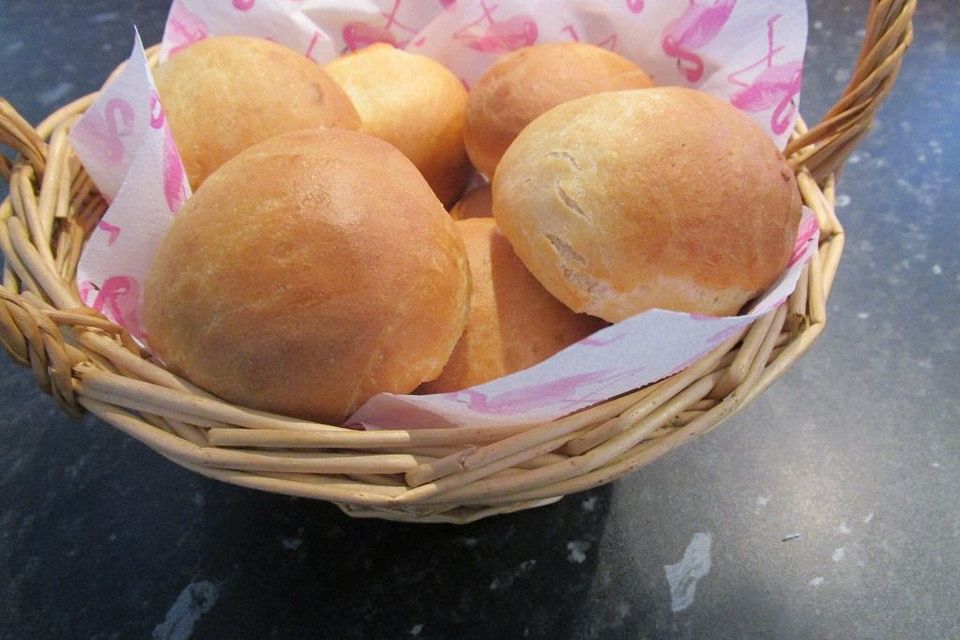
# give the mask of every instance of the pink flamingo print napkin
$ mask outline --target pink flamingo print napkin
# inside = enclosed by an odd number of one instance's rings
[[[608,48],[637,62],[660,84],[695,87],[726,99],[761,125],[783,147],[797,115],[806,32],[806,5],[801,0],[300,0],[173,0],[161,48],[161,60],[201,39],[218,35],[250,35],[274,40],[320,63],[379,41],[435,58],[458,74],[468,88],[499,56],[521,47],[543,42],[582,41]],[[817,243],[817,224],[810,212],[804,213],[792,262],[783,275],[746,316],[716,318],[654,310],[613,325],[568,348],[539,365],[471,389],[427,396],[380,394],[361,407],[346,423],[362,428],[403,428],[540,422],[560,417],[682,370],[739,329],[785,301]],[[190,190],[137,34],[129,63],[74,127],[70,138],[85,167],[111,205],[88,241],[78,267],[78,285],[84,303],[101,311],[146,344],[139,317],[143,281],[156,249]]]
[[[77,269],[78,288],[83,303],[100,311],[125,328],[138,340],[143,341],[144,334],[139,321],[141,285],[157,248],[168,229],[174,215],[191,192],[182,163],[155,89],[140,38],[137,33],[132,54],[124,70],[102,93],[70,132],[70,140],[78,156],[101,192],[110,203],[109,209],[87,241]]]

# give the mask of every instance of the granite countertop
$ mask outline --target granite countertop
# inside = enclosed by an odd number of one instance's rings
[[[616,483],[543,508],[462,526],[412,525],[350,519],[328,504],[261,493],[211,481],[179,468],[95,418],[69,419],[38,389],[29,371],[0,358],[0,638],[550,638],[952,638],[960,636],[960,276],[957,176],[960,172],[960,8],[954,0],[925,0],[918,11],[916,39],[895,90],[880,112],[875,129],[850,159],[840,183],[838,201],[848,243],[829,305],[827,329],[811,352],[747,409],[714,432]],[[134,23],[149,43],[161,36],[167,1],[100,0],[89,2],[1,0],[0,10],[0,92],[34,122],[67,101],[93,90],[128,51]],[[801,109],[814,122],[845,86],[861,37],[868,0],[810,0],[810,47]]]

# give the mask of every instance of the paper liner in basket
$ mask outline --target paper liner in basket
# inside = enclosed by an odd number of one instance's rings
[[[659,84],[691,86],[712,93],[747,113],[783,147],[796,116],[806,35],[806,9],[803,0],[659,0],[405,0],[236,0],[211,3],[200,0],[173,0],[161,49],[161,60],[208,36],[238,34],[270,38],[322,64],[342,52],[384,41],[439,60],[470,86],[500,55],[520,47],[543,42],[583,41],[606,47],[639,63]],[[347,423],[368,428],[404,428],[539,422],[554,419],[652,382],[683,369],[763,313],[784,302],[817,242],[817,225],[811,213],[805,212],[791,266],[746,316],[719,318],[653,310],[608,327],[532,368],[463,391],[425,396],[381,394],[369,400]],[[175,212],[190,193],[181,161],[167,126],[138,35],[128,65],[78,122],[70,136],[77,153],[111,206],[89,239],[77,269],[82,300],[145,340],[139,321],[142,280]]]

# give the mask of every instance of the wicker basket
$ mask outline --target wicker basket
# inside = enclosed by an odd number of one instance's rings
[[[87,410],[182,466],[218,480],[252,488],[331,501],[352,516],[423,522],[463,522],[551,503],[566,494],[605,485],[707,431],[748,404],[809,348],[825,325],[825,305],[843,249],[845,235],[834,213],[834,178],[843,161],[868,130],[873,115],[892,86],[912,37],[911,20],[917,0],[872,0],[862,50],[846,91],[820,124],[810,130],[800,121],[787,150],[806,204],[815,212],[821,229],[820,244],[787,304],[767,314],[686,370],[658,383],[551,423],[508,427],[377,431],[365,432],[305,422],[235,406],[209,395],[151,362],[122,329],[80,303],[74,276],[83,243],[108,206],[70,149],[67,132],[97,95],[89,95],[54,112],[34,130],[6,101],[0,100],[0,140],[19,153],[12,161],[0,154],[0,172],[10,183],[10,195],[0,206],[0,243],[6,259],[0,296],[0,340],[14,360],[32,369],[40,386],[73,416]]]

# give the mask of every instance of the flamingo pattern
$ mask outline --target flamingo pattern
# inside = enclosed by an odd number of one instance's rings
[[[677,59],[678,68],[686,79],[692,83],[698,82],[703,76],[705,67],[703,59],[694,52],[712,41],[727,22],[736,4],[736,0],[715,0],[712,5],[699,4],[694,0],[689,0],[689,5],[682,15],[667,25],[661,35],[661,48],[669,56]]]
[[[171,213],[176,213],[183,204],[188,196],[187,184],[184,167],[169,127],[165,127],[163,133],[163,188],[165,200]]]
[[[88,111],[87,116],[79,122],[75,129],[75,134],[92,147],[92,151],[101,162],[114,166],[122,164],[126,155],[124,139],[129,136],[133,128],[135,117],[134,110],[130,103],[121,98],[112,98],[106,104],[103,109],[102,115],[93,110]]]
[[[97,228],[107,233],[108,237],[107,244],[109,246],[114,244],[121,232],[121,228],[111,224],[103,220],[98,223]]]
[[[125,328],[135,337],[143,339],[145,335],[141,327],[138,310],[139,306],[140,292],[139,284],[135,278],[123,275],[108,277],[99,288],[92,282],[85,282],[80,287],[81,299],[92,308],[103,313]],[[89,297],[94,291],[96,294],[92,302],[88,302]]]
[[[783,64],[774,65],[773,60],[776,54],[783,50],[783,46],[775,46],[774,31],[775,25],[782,15],[777,14],[768,19],[768,45],[767,52],[760,60],[729,75],[728,81],[743,88],[729,99],[732,105],[742,110],[750,112],[759,112],[774,106],[770,121],[771,129],[778,135],[787,131],[796,112],[796,97],[801,90],[802,74],[802,60],[792,60]],[[767,65],[750,83],[744,82],[739,79],[741,75],[763,64]]]
[[[619,41],[619,37],[615,31],[609,36],[595,45],[600,47],[605,48],[612,52],[615,52]],[[580,42],[581,40],[575,26],[567,24],[561,31],[570,35],[572,40],[575,42]]]
[[[163,39],[173,45],[169,50],[169,56],[173,55],[208,36],[209,29],[205,21],[187,8],[178,0],[173,1],[170,11]]]
[[[417,30],[399,21],[397,16],[402,0],[394,0],[390,12],[381,12],[385,20],[385,24],[381,27],[358,21],[352,21],[345,24],[342,29],[341,34],[347,46],[347,50],[352,51],[377,43],[384,43],[401,48],[405,47],[409,40],[398,40],[391,29],[396,28],[412,35],[416,34]]]
[[[162,129],[163,141],[162,151],[163,155],[163,187],[166,203],[171,213],[177,212],[188,196],[185,175],[185,170],[169,126],[165,126],[165,115],[160,104],[158,94],[153,90],[150,99],[150,126],[154,129]]]
[[[811,217],[802,219],[795,246],[788,263],[788,267],[795,265],[806,253],[808,243],[816,236],[819,231],[819,226],[815,217]]]
[[[595,335],[580,340],[577,344],[592,347],[604,347],[620,341],[629,335],[625,333],[621,333],[621,334],[606,338],[600,338]]]
[[[455,400],[467,405],[469,409],[481,413],[494,415],[520,413],[541,407],[547,404],[558,404],[572,408],[582,405],[583,398],[575,395],[586,387],[601,384],[608,384],[618,379],[635,375],[644,369],[640,367],[622,371],[611,369],[570,375],[546,382],[534,384],[492,395],[477,389],[468,389],[452,394]]]
[[[486,0],[480,0],[483,16],[455,32],[453,38],[461,42],[468,48],[485,53],[506,53],[536,43],[539,33],[537,23],[532,16],[525,14],[516,14],[505,20],[499,21],[494,19],[494,13],[499,5],[488,6]]]

